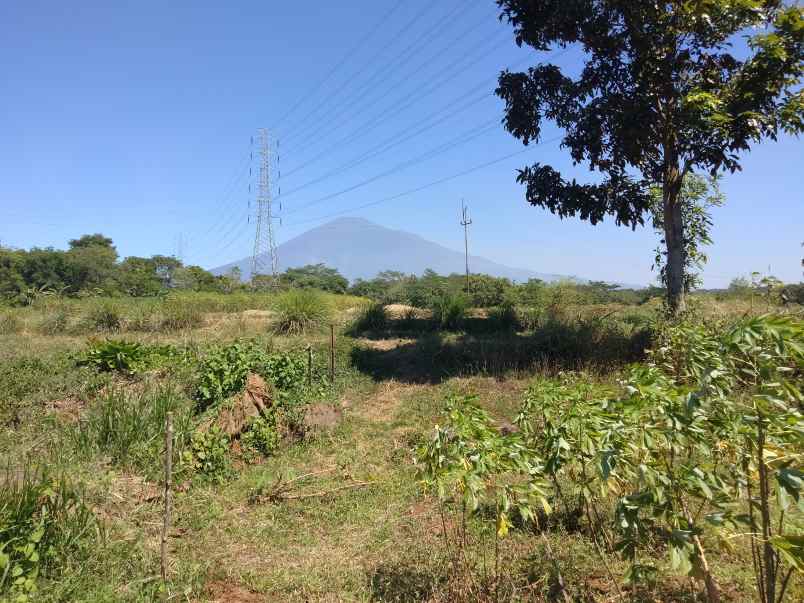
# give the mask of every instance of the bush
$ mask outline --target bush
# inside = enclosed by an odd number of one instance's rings
[[[0,335],[7,335],[19,333],[23,327],[22,321],[19,318],[14,312],[10,311],[0,313]]]
[[[489,319],[495,328],[499,330],[516,331],[520,326],[520,321],[516,309],[512,303],[508,302],[502,304],[492,309],[489,313]]]
[[[303,358],[286,353],[275,353],[267,356],[266,358],[258,360],[257,372],[273,385],[277,390],[290,390],[298,388],[304,384],[306,372],[306,366]]]
[[[278,333],[289,335],[300,334],[323,326],[330,320],[332,312],[330,304],[320,292],[313,290],[298,290],[294,289],[282,293],[277,296],[275,304],[277,315],[273,328]]]
[[[432,305],[433,319],[440,329],[457,330],[462,327],[468,305],[467,299],[462,295],[455,295],[445,294],[435,298]]]
[[[39,577],[58,578],[62,564],[68,561],[75,562],[87,548],[87,543],[97,538],[97,523],[93,514],[83,502],[81,492],[65,479],[55,479],[43,468],[31,468],[26,466],[21,473],[7,471],[0,492],[0,600],[20,602],[36,600],[37,582]]]
[[[359,313],[350,330],[355,333],[384,331],[388,323],[384,304],[373,302],[361,308]]]
[[[145,332],[157,331],[162,321],[153,304],[137,303],[128,317],[126,321],[126,329],[130,331]]]
[[[201,362],[198,369],[198,381],[194,397],[197,401],[201,410],[228,397],[241,391],[245,385],[248,374],[253,368],[264,353],[254,342],[237,342],[231,345],[212,348],[206,355]]]
[[[98,331],[117,331],[121,328],[122,320],[121,314],[118,307],[110,302],[103,302],[93,305],[85,317],[85,321],[90,329]]]
[[[188,468],[215,482],[222,482],[231,472],[229,453],[230,438],[217,426],[213,426],[208,432],[198,430],[192,433],[190,440],[190,449],[185,451],[181,458]]]
[[[249,426],[247,431],[241,436],[241,442],[244,448],[268,456],[278,447],[281,440],[275,414],[272,413],[267,416],[261,416],[253,419]]]
[[[177,330],[197,328],[203,326],[204,322],[203,314],[197,306],[193,304],[177,302],[168,302],[165,306],[164,311],[164,315],[161,322],[161,328],[168,330]]]

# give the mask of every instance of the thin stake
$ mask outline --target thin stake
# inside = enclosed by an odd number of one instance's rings
[[[308,357],[307,376],[308,386],[311,386],[312,382],[312,366],[313,358],[312,345],[307,346]]]
[[[161,575],[163,583],[167,582],[168,563],[167,554],[167,543],[170,524],[171,496],[172,466],[172,454],[173,434],[172,413],[168,412],[166,418],[165,443],[165,472],[164,495],[164,507],[163,522],[161,538]]]
[[[331,383],[334,383],[335,379],[335,335],[334,326],[332,323],[330,326],[330,367],[329,365],[330,379]]]

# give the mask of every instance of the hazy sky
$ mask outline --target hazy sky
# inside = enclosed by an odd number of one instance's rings
[[[457,207],[462,197],[470,204],[473,221],[470,232],[471,252],[514,266],[599,279],[645,284],[655,277],[650,268],[657,237],[649,228],[634,231],[608,223],[594,227],[578,220],[561,220],[524,202],[522,188],[515,183],[516,168],[537,161],[554,165],[567,176],[589,181],[591,175],[551,142],[434,186],[420,188],[523,149],[499,124],[502,103],[491,95],[498,72],[508,64],[522,68],[545,58],[514,46],[509,26],[499,23],[492,0],[345,0],[341,2],[99,2],[88,0],[73,3],[27,0],[0,4],[0,244],[65,247],[68,239],[93,231],[113,237],[122,256],[177,252],[179,236],[186,261],[212,267],[251,254],[254,222],[248,222],[250,138],[258,127],[269,127],[279,138],[283,218],[278,233],[280,243],[336,214],[362,217],[460,249],[463,242]],[[743,172],[724,178],[727,204],[715,212],[714,244],[705,277],[706,286],[725,286],[733,276],[767,270],[787,281],[799,281],[804,228],[803,147],[800,139],[785,138],[764,144],[744,157]],[[576,70],[580,63],[576,50],[552,58],[555,63]],[[557,133],[548,127],[545,140]]]

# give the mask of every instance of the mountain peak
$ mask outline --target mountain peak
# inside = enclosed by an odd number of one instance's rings
[[[381,271],[390,270],[419,275],[429,268],[440,274],[463,273],[465,265],[464,254],[423,238],[413,233],[391,229],[359,217],[340,217],[299,235],[278,247],[278,269],[283,272],[289,268],[321,263],[336,269],[349,280],[374,278]],[[473,272],[508,278],[520,282],[533,278],[552,281],[571,277],[551,274],[542,274],[526,269],[506,266],[481,257],[470,256],[470,267]],[[213,269],[214,274],[223,274],[238,266],[244,279],[250,280],[251,258],[244,259]]]

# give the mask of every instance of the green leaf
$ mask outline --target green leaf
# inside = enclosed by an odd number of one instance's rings
[[[787,562],[799,572],[804,572],[804,535],[788,535],[786,536],[775,536],[770,539],[772,545],[784,558]]]

